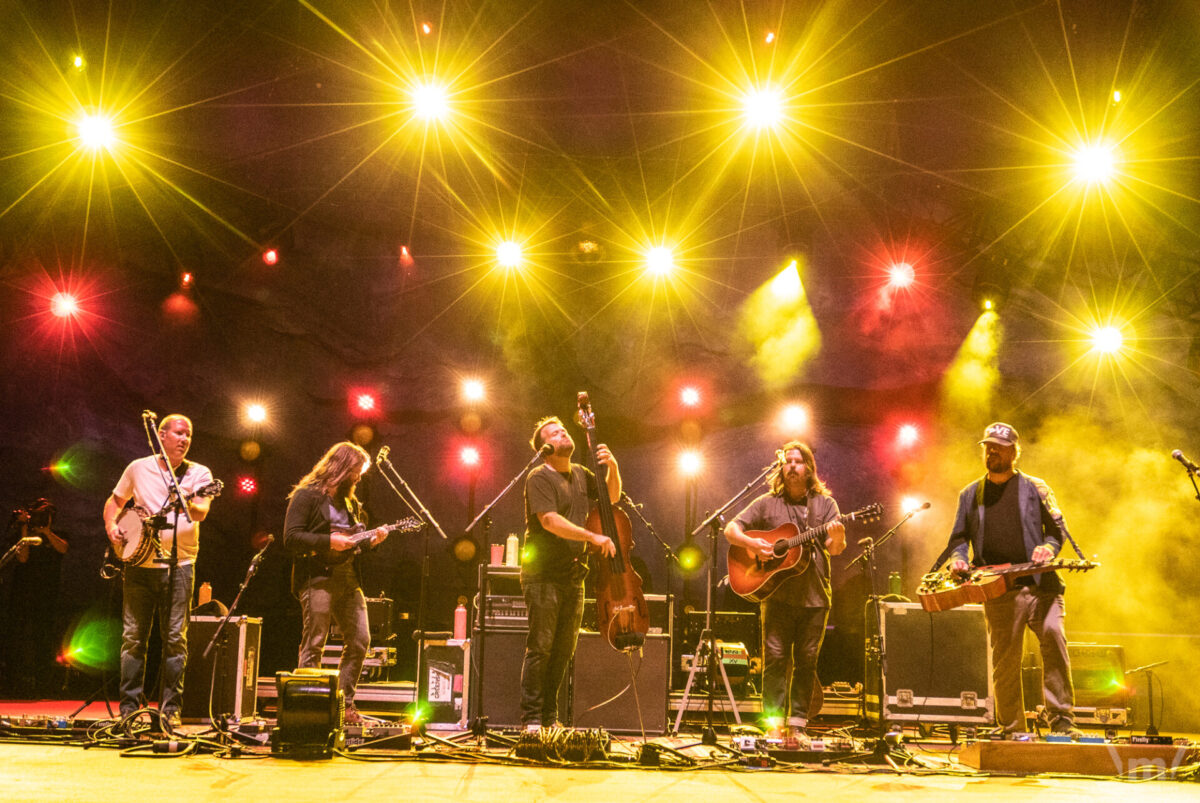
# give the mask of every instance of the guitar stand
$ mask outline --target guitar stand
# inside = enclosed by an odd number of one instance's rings
[[[687,680],[674,726],[675,733],[679,733],[683,717],[687,709],[697,671],[703,662],[710,691],[709,698],[709,718],[703,731],[702,744],[711,745],[717,743],[711,719],[711,678],[709,674],[715,665],[719,670],[729,704],[737,725],[741,725],[740,713],[723,662],[715,655],[713,634],[710,628],[704,628],[694,651]]]

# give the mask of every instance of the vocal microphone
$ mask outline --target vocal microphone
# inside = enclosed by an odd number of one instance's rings
[[[26,536],[19,539],[19,545],[27,547],[32,547],[40,545],[43,539],[39,536]]]
[[[1188,459],[1178,448],[1171,453],[1172,457],[1180,462],[1189,472],[1196,473],[1200,473],[1200,466]]]
[[[924,503],[913,511],[914,513],[923,510],[931,508],[931,502],[925,501]]]
[[[252,565],[257,566],[263,558],[267,550],[274,540],[274,534],[267,534],[265,543],[252,560]]]
[[[157,414],[150,410],[142,410],[142,417],[146,419],[155,420],[157,419]]]
[[[554,452],[554,446],[550,443],[544,443],[539,450],[538,454],[543,457],[548,456]]]
[[[377,455],[376,459],[376,463],[381,463],[387,460],[388,456],[390,452],[390,447],[386,445],[381,447]]]

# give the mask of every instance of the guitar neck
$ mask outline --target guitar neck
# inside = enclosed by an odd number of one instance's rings
[[[1029,562],[1001,567],[980,567],[978,571],[994,576],[1019,577],[1063,569],[1076,570],[1088,570],[1099,565],[1091,562],[1056,559],[1042,563]]]

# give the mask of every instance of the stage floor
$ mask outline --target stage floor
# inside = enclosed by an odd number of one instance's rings
[[[904,798],[1005,801],[1055,800],[1124,801],[1134,795],[1152,795],[1157,801],[1200,800],[1196,783],[1171,779],[1132,782],[1062,774],[1022,775],[977,772],[956,761],[960,747],[945,742],[909,745],[911,751],[925,761],[928,767],[784,763],[770,769],[748,768],[709,747],[685,747],[696,742],[690,736],[654,738],[653,742],[683,750],[701,762],[696,767],[644,768],[633,764],[566,764],[559,766],[514,761],[505,749],[475,750],[471,741],[457,749],[438,744],[421,751],[365,748],[325,761],[299,761],[271,758],[265,745],[242,758],[228,759],[212,754],[175,755],[151,753],[146,739],[136,751],[56,743],[56,730],[17,728],[23,738],[0,745],[0,793],[6,801],[86,800],[131,802],[154,799],[327,800],[378,795],[450,801],[498,801],[568,800],[572,803],[639,803],[643,801],[794,800],[799,796],[821,799],[848,798],[867,801]],[[63,717],[79,705],[70,701],[0,703],[0,715],[9,722],[45,722],[45,718]],[[635,756],[641,740],[614,737],[610,755]],[[105,707],[89,705],[76,724],[106,719]],[[201,725],[183,728],[190,735],[205,730]]]

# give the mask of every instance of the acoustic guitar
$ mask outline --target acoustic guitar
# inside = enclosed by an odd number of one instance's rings
[[[924,576],[917,591],[918,598],[924,610],[931,612],[948,610],[968,604],[979,603],[1001,596],[1013,587],[1012,581],[1019,577],[1054,571],[1087,571],[1100,567],[1099,563],[1085,560],[1055,559],[1039,563],[1002,564],[977,567],[964,574],[947,570],[929,573]]]
[[[866,522],[878,519],[883,511],[879,503],[872,503],[850,513],[842,514],[833,520],[801,532],[795,523],[788,522],[770,531],[746,531],[747,536],[773,542],[773,558],[765,559],[741,546],[730,545],[728,550],[729,587],[741,597],[754,602],[761,602],[770,597],[784,580],[793,575],[803,573],[808,567],[816,540],[827,538],[829,525],[835,521],[850,522],[857,521]]]

